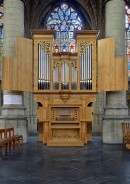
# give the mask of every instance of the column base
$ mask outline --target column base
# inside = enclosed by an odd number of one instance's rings
[[[23,135],[23,143],[27,143],[28,131],[27,120],[27,116],[25,114],[25,107],[22,105],[4,105],[2,108],[2,116],[0,116],[0,129],[3,128],[9,128],[14,127],[15,134]]]
[[[17,116],[21,115],[25,115],[25,110],[26,110],[25,106],[21,105],[3,105],[2,108],[2,115],[4,116],[8,115],[6,116],[10,115],[11,116],[16,116],[17,114]]]
[[[5,128],[9,128],[14,127],[14,133],[16,134],[23,135],[23,143],[27,143],[28,132],[27,129],[27,117],[25,116],[20,116],[22,117],[16,116],[11,117],[13,116],[0,116],[0,129]]]
[[[114,144],[122,144],[123,142],[122,126],[122,123],[129,122],[130,122],[130,116],[126,115],[128,116],[119,116],[115,117],[111,116],[107,116],[103,117],[102,128],[102,139],[103,143]]]

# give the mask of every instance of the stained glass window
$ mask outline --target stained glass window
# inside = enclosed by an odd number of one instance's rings
[[[126,29],[129,30],[130,30],[130,8],[127,4],[126,9],[126,22],[125,20],[126,25]]]
[[[125,20],[126,35],[126,53],[128,57],[128,74],[130,78],[130,6],[127,5],[125,8],[126,9]]]
[[[2,60],[3,50],[3,14],[4,16],[3,8],[3,4],[1,4],[0,7],[0,62]]]
[[[75,9],[70,6],[66,3],[62,3],[53,10],[48,17],[46,23],[46,29],[51,30],[56,30],[56,39],[54,42],[54,52],[75,52],[75,46],[74,31],[77,30],[81,30],[82,28],[82,23],[81,19],[78,14],[75,10]]]

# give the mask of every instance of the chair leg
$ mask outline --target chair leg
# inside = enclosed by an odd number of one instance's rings
[[[3,145],[2,148],[2,156],[5,156],[5,145]]]

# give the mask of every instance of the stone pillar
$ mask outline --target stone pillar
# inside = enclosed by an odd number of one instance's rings
[[[27,118],[28,124],[28,134],[36,134],[37,132],[37,104],[34,100],[34,95],[30,92],[24,92],[24,103],[26,107],[26,115],[29,117]]]
[[[7,57],[15,57],[16,55],[16,36],[20,36],[24,37],[24,3],[20,0],[4,0],[4,56]],[[27,142],[27,118],[25,114],[25,110],[23,96],[23,92],[13,91],[4,91],[3,97],[3,101],[2,114],[0,126],[7,127],[14,127],[15,131],[15,133],[22,134],[23,134],[24,142]]]
[[[128,115],[128,110],[126,98],[126,91],[122,91],[116,92],[117,91],[113,92],[107,92],[106,95],[106,101],[105,114],[103,118],[103,127],[102,134],[103,142],[112,144],[117,143],[122,143],[122,122],[127,122],[130,118]],[[116,43],[116,47],[115,49],[116,53],[116,57],[121,57],[119,56],[125,57],[125,1],[123,0],[106,0],[106,17],[105,24],[106,22],[105,29],[105,36],[108,37],[115,37]]]
[[[97,94],[96,97],[96,102],[94,102],[93,109],[93,115],[92,130],[94,134],[94,132],[98,133],[101,133],[102,131],[102,118],[104,114],[104,100],[106,96],[106,93],[105,92],[101,92]]]

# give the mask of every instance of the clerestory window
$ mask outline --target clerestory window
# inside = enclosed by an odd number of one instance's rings
[[[130,78],[130,6],[126,5],[125,7],[126,11],[125,17],[125,21],[126,35],[126,54],[128,57],[128,74]]]
[[[3,50],[3,37],[4,39],[3,32],[3,17],[4,15],[3,4],[0,4],[0,62],[2,60]]]

